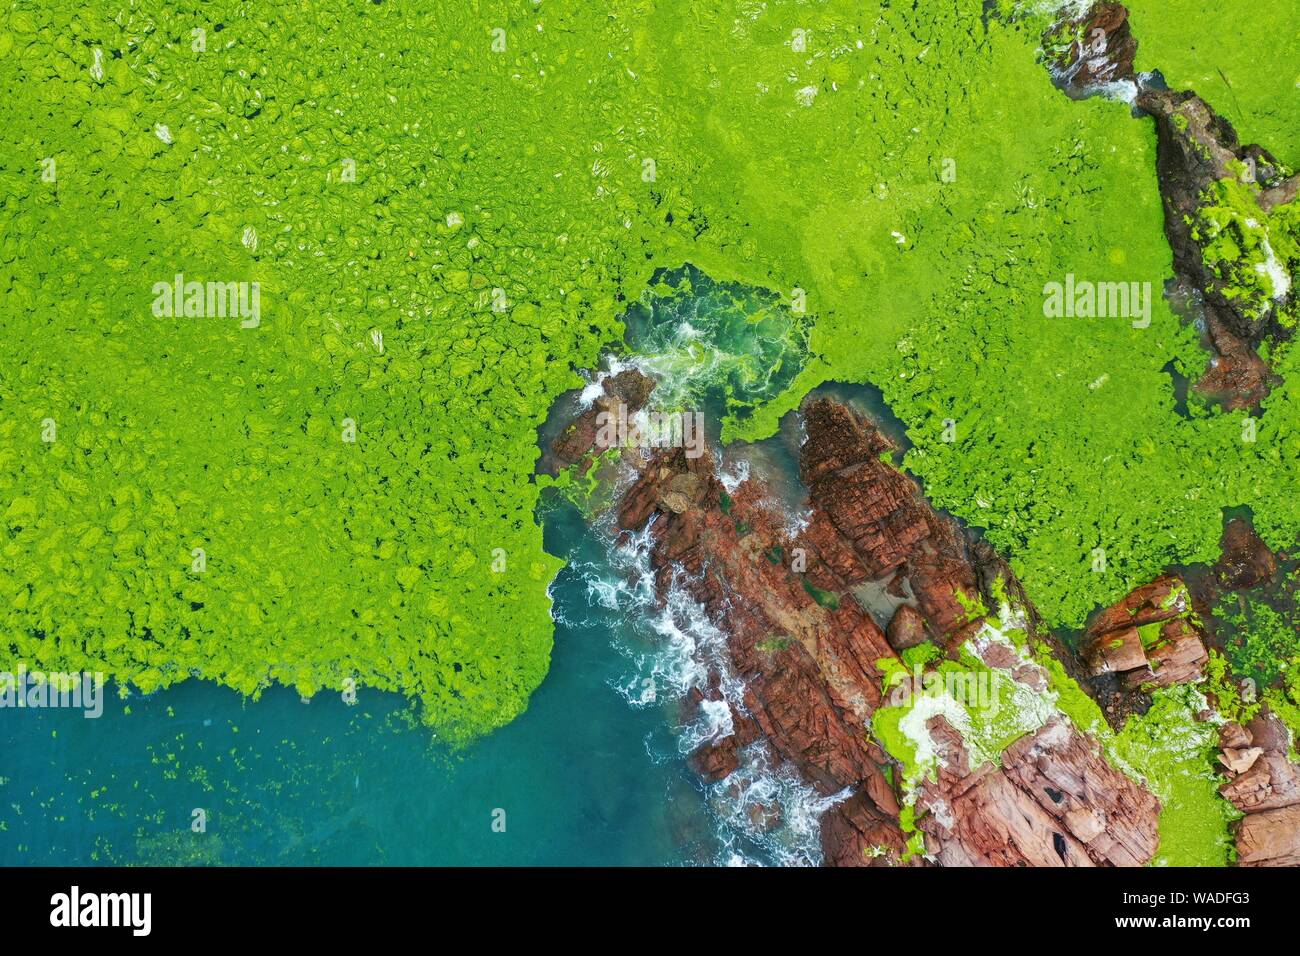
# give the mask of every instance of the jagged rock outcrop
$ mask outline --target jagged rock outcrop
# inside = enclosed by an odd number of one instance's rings
[[[617,435],[615,429],[601,427],[608,422],[626,421],[644,407],[655,386],[655,381],[636,369],[626,369],[605,379],[602,393],[553,441],[543,469],[552,473],[559,469],[572,465],[605,451],[617,442],[609,440]]]
[[[881,458],[891,445],[872,424],[837,402],[818,399],[802,408],[806,436],[798,465],[809,495],[806,523],[795,533],[758,476],[724,489],[711,454],[692,459],[681,449],[637,449],[625,457],[638,473],[617,504],[617,524],[629,534],[650,527],[651,563],[659,593],[684,586],[726,636],[729,663],[744,689],[740,700],[727,700],[734,732],[706,742],[689,757],[692,767],[707,781],[724,781],[742,765],[746,748],[760,740],[822,794],[841,797],[822,817],[823,856],[830,865],[891,865],[926,862],[907,851],[892,761],[873,739],[872,716],[885,702],[880,662],[926,639],[957,648],[980,627],[967,608],[996,578],[1014,595],[1024,597],[1008,568],[987,545],[970,548],[961,528],[928,505],[916,484]],[[1052,724],[994,766],[969,767],[960,753],[942,771],[945,788],[932,796],[959,811],[951,820],[929,804],[919,806],[928,855],[941,862],[1094,864],[1142,862],[1151,855],[1158,805],[1150,795],[1108,768],[1091,741],[1064,724]],[[889,619],[890,639],[852,592],[866,582],[904,599]],[[579,461],[595,448],[595,405],[557,446],[561,460]],[[993,648],[990,660],[1041,693],[1047,687],[1044,673],[1018,659],[999,660]],[[610,405],[650,394],[643,382],[605,383]],[[723,699],[719,690],[694,693],[687,708]],[[1108,800],[1128,807],[1126,818]]]
[[[1066,88],[1079,94],[1096,85],[1134,78],[1133,65],[1137,49],[1137,42],[1130,30],[1127,10],[1120,3],[1097,3],[1081,17],[1059,21],[1044,37],[1044,50],[1048,51],[1049,62]]]
[[[1000,768],[986,762],[972,772],[958,733],[933,726],[932,735],[949,743],[937,781],[924,784],[918,806],[927,813],[920,824],[938,861],[947,866],[1138,866],[1151,859],[1158,845],[1157,824],[1160,806],[1156,798],[1109,765],[1094,741],[1079,733],[1064,715],[1056,715],[1034,733],[1021,738],[1003,751]],[[945,721],[935,717],[932,726]]]
[[[1195,93],[1157,89],[1144,85],[1138,90],[1137,105],[1155,118],[1157,130],[1157,170],[1165,216],[1165,231],[1172,250],[1176,271],[1202,295],[1207,334],[1217,355],[1197,384],[1198,390],[1221,398],[1227,410],[1256,406],[1275,384],[1275,377],[1253,346],[1269,329],[1260,320],[1244,313],[1239,300],[1226,294],[1205,261],[1192,227],[1206,192],[1220,179],[1235,178],[1244,165],[1258,183],[1278,181],[1282,170],[1276,159],[1258,144],[1241,145],[1232,126]],[[1282,199],[1284,192],[1271,194],[1270,203]]]
[[[1113,673],[1120,675],[1127,689],[1164,687],[1200,679],[1208,658],[1203,635],[1192,609],[1190,591],[1178,575],[1165,575],[1133,591],[1121,601],[1097,615],[1087,628],[1081,644],[1085,660],[1094,675]]]
[[[654,517],[652,563],[664,588],[677,574],[727,635],[733,667],[745,682],[744,707],[780,756],[790,760],[817,789],[829,795],[854,786],[882,795],[887,815],[897,816],[897,807],[880,768],[887,763],[882,753],[867,741],[870,715],[882,697],[882,678],[874,662],[894,654],[877,623],[853,600],[809,583],[835,584],[835,576],[820,566],[814,535],[788,538],[780,515],[767,508],[759,482],[745,482],[723,501],[724,492],[708,456],[692,461],[678,450],[657,454],[623,498],[618,521],[625,529],[639,529]],[[665,496],[688,474],[698,478],[697,493],[681,511],[665,506]],[[805,562],[806,574],[793,570],[792,565]]]
[[[695,750],[689,764],[706,780],[740,790],[747,756],[760,751],[792,766],[818,792],[835,800],[820,822],[824,858],[830,865],[1143,865],[1157,850],[1160,803],[1149,791],[1109,764],[1096,741],[1054,708],[1048,671],[1022,647],[991,640],[981,601],[1009,594],[1037,633],[1034,609],[1002,559],[928,504],[916,484],[889,464],[890,443],[878,429],[843,404],[823,399],[805,403],[798,472],[809,498],[797,527],[770,496],[761,475],[723,484],[711,453],[692,458],[681,449],[630,449],[622,458],[636,473],[617,503],[617,526],[640,542],[648,537],[650,564],[661,599],[676,587],[686,589],[725,638],[727,681],[716,674],[683,705],[729,716],[731,725]],[[1240,146],[1230,126],[1194,95],[1157,89],[1133,74],[1134,39],[1120,4],[1101,4],[1072,26],[1061,65],[1076,89],[1133,82],[1139,106],[1156,117],[1167,226],[1180,276],[1203,294],[1216,359],[1198,387],[1222,391],[1228,403],[1252,404],[1268,390],[1268,370],[1252,350],[1259,335],[1217,290],[1186,225],[1207,187],[1246,160],[1266,178],[1276,171],[1266,150]],[[1183,580],[1170,574],[1138,589],[1094,619],[1083,642],[1089,670],[1142,706],[1145,690],[1200,679],[1208,656]],[[1017,684],[1027,723],[1008,732],[976,734],[974,712],[949,701],[907,711],[906,740],[915,740],[918,720],[929,738],[919,776],[883,750],[874,735],[904,753],[872,718],[887,704],[883,677],[899,678],[898,654],[928,641],[947,653],[944,668],[977,654],[985,666]],[[1236,832],[1243,863],[1261,865],[1296,859],[1297,772],[1266,727],[1251,726],[1225,739],[1221,761],[1229,778],[1223,792],[1246,813]],[[654,382],[637,372],[623,372],[604,381],[604,393],[554,442],[552,459],[561,466],[586,460],[610,445],[600,437],[600,415],[633,415],[650,397]],[[1269,572],[1249,536],[1233,528],[1224,543],[1235,554],[1223,586]],[[1296,184],[1266,179],[1261,203],[1290,201]],[[747,807],[756,828],[775,826],[779,807]],[[1048,633],[1041,635],[1068,671],[1077,674],[1077,664]]]
[[[844,405],[823,399],[807,406],[803,412],[808,438],[801,452],[800,472],[815,508],[807,534],[808,542],[824,561],[810,576],[818,586],[842,590],[901,571],[910,584],[920,612],[934,637],[941,640],[966,620],[966,610],[957,594],[976,595],[978,585],[964,536],[954,522],[939,515],[920,494],[918,486],[879,457],[892,447],[878,430],[866,424]]]
[[[1229,779],[1219,790],[1244,816],[1234,825],[1239,866],[1300,866],[1300,766],[1291,761],[1288,754],[1289,738],[1283,723],[1265,709],[1244,727],[1235,723],[1225,724],[1220,733],[1221,752],[1220,760]]]
[[[1263,213],[1295,198],[1300,177],[1283,178],[1284,168],[1266,149],[1256,144],[1241,144],[1232,125],[1194,92],[1168,90],[1151,76],[1134,73],[1133,64],[1137,43],[1129,27],[1127,9],[1116,3],[1097,3],[1081,17],[1065,17],[1044,34],[1043,47],[1062,87],[1075,96],[1094,92],[1116,82],[1131,83],[1136,107],[1155,119],[1157,134],[1157,171],[1165,218],[1165,231],[1173,251],[1176,273],[1200,300],[1212,359],[1195,388],[1219,401],[1229,410],[1256,406],[1277,380],[1255,348],[1263,336],[1280,332],[1261,317],[1247,313],[1240,299],[1224,288],[1203,257],[1192,227],[1207,192],[1218,180],[1241,177],[1243,168],[1261,190],[1258,201]]]

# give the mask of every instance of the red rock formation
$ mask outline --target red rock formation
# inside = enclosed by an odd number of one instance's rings
[[[657,456],[624,498],[619,521],[624,528],[639,528],[654,515],[652,564],[666,584],[671,573],[683,572],[693,595],[728,634],[733,666],[746,684],[744,706],[780,756],[792,761],[818,790],[828,795],[880,776],[885,757],[865,742],[870,715],[881,698],[882,677],[874,661],[894,654],[877,625],[853,600],[827,596],[819,599],[789,566],[795,549],[806,545],[802,538],[789,541],[777,516],[763,502],[761,485],[750,481],[738,488],[724,512],[721,487],[714,477],[700,478],[696,494],[680,512],[664,502],[683,475],[712,471],[711,461],[701,467],[676,451]],[[809,569],[817,560],[809,548]]]
[[[951,750],[936,782],[924,784],[918,806],[928,814],[919,823],[936,858],[944,865],[979,866],[1138,866],[1150,859],[1158,846],[1159,801],[1107,763],[1095,742],[1079,733],[1065,716],[1056,715],[1035,733],[1021,738],[1003,751],[1001,768],[986,763],[970,773],[958,734],[948,734]]]
[[[1121,674],[1127,688],[1164,687],[1201,678],[1208,656],[1199,627],[1194,624],[1188,589],[1179,576],[1166,575],[1133,591],[1121,601],[1100,613],[1089,625],[1082,642],[1084,657],[1094,675],[1109,673]],[[1157,633],[1152,635],[1150,625],[1160,625]]]
[[[603,386],[604,392],[553,442],[548,462],[551,472],[572,465],[606,450],[612,443],[602,440],[601,430],[602,416],[617,416],[621,414],[626,418],[644,407],[655,384],[654,380],[634,369],[628,369],[605,379]]]
[[[887,627],[886,634],[888,641],[897,652],[917,646],[926,640],[925,619],[918,610],[910,605],[905,604],[898,607]]]
[[[932,777],[920,783],[914,809],[929,852],[941,865],[986,866],[1132,866],[1145,864],[1157,850],[1159,803],[1154,796],[1108,764],[1096,740],[1079,732],[1068,718],[1059,713],[1049,716],[1039,729],[1018,739],[1002,751],[998,765],[988,762],[973,767],[964,740],[943,715],[932,717],[926,726],[939,763]],[[986,665],[1039,694],[1047,689],[1047,673],[1006,641],[976,635],[969,645]]]
[[[1268,331],[1263,323],[1245,313],[1238,301],[1223,291],[1217,278],[1205,263],[1192,229],[1204,192],[1219,180],[1236,176],[1235,170],[1245,163],[1255,170],[1255,180],[1263,185],[1278,180],[1283,168],[1268,151],[1257,145],[1241,145],[1232,126],[1194,93],[1141,87],[1136,104],[1155,118],[1157,135],[1157,170],[1165,216],[1165,230],[1173,252],[1176,271],[1203,297],[1203,315],[1213,358],[1195,389],[1223,403],[1228,411],[1255,406],[1266,396],[1277,379],[1256,351],[1256,344]],[[1269,191],[1271,202],[1285,198],[1286,185],[1281,192]]]
[[[1300,866],[1300,768],[1288,758],[1289,738],[1282,723],[1265,709],[1244,728],[1235,723],[1226,724],[1220,731],[1221,759],[1228,780],[1219,791],[1245,815],[1235,824],[1238,866]]]
[[[661,595],[673,584],[686,587],[726,635],[731,667],[744,686],[743,699],[728,701],[736,733],[703,744],[689,762],[708,781],[724,780],[741,766],[744,749],[760,737],[778,758],[788,761],[823,795],[844,795],[821,820],[824,859],[831,865],[898,864],[906,847],[889,759],[872,738],[871,718],[884,699],[879,661],[896,655],[881,628],[849,592],[854,585],[886,579],[897,594],[910,589],[918,606],[901,605],[889,627],[899,648],[926,637],[957,644],[980,626],[971,622],[957,593],[976,596],[982,571],[955,522],[934,512],[912,481],[881,460],[888,443],[874,427],[843,406],[823,399],[803,409],[807,437],[800,456],[800,473],[809,490],[810,519],[793,538],[757,475],[725,494],[709,454],[692,460],[675,448],[630,455],[639,475],[619,501],[617,523],[628,532],[651,526],[651,563]],[[1155,799],[1108,768],[1091,743],[1064,724],[1054,724],[1005,757],[1003,767],[968,768],[959,752],[942,772],[949,788],[933,794],[959,810],[950,826],[940,827],[941,812],[926,816],[928,848],[940,862],[1071,864],[1143,862],[1154,848]],[[1043,674],[1014,655],[1000,662],[993,647],[989,659],[1042,692]],[[575,437],[565,448],[569,459],[589,453]],[[1004,575],[1005,567],[988,551],[983,560]],[[707,694],[700,691],[686,706],[698,706]]]
[[[840,589],[902,569],[910,583],[920,610],[934,636],[941,639],[966,621],[967,614],[956,592],[972,596],[978,593],[975,570],[967,551],[965,538],[954,522],[937,514],[923,497],[915,483],[880,459],[881,453],[892,447],[878,430],[868,427],[845,406],[822,399],[807,406],[804,413],[808,437],[801,455],[800,474],[816,507],[810,533],[826,553]]]
[[[867,794],[859,792],[830,810],[823,816],[821,837],[825,864],[829,866],[896,866],[905,847],[896,817],[884,813]]]

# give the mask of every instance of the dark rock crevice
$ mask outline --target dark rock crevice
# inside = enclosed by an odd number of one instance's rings
[[[1256,350],[1262,341],[1289,339],[1291,332],[1276,321],[1277,307],[1262,318],[1249,312],[1239,299],[1229,295],[1204,258],[1192,225],[1208,191],[1220,180],[1239,179],[1261,187],[1257,200],[1263,214],[1295,199],[1300,176],[1286,178],[1288,171],[1268,150],[1257,144],[1242,144],[1233,126],[1194,92],[1169,90],[1157,76],[1136,73],[1133,64],[1138,42],[1131,31],[1126,8],[1117,3],[1098,3],[1080,18],[1064,18],[1043,36],[1044,49],[1059,84],[1073,96],[1090,95],[1115,82],[1133,84],[1136,110],[1154,119],[1157,136],[1157,174],[1165,215],[1165,231],[1172,250],[1177,274],[1202,297],[1206,344],[1211,350],[1211,361],[1195,388],[1228,410],[1256,407],[1278,380]]]

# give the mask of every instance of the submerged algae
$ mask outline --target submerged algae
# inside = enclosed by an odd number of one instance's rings
[[[680,269],[661,271],[623,317],[632,363],[657,382],[649,400],[653,406],[670,410],[701,407],[711,399],[721,399],[725,420],[749,415],[753,408],[786,390],[808,357],[809,318],[801,304],[782,304],[776,294],[737,283],[720,283],[688,263]]]
[[[1216,628],[1222,635],[1223,652],[1237,678],[1251,678],[1261,690],[1294,671],[1300,671],[1300,608],[1296,605],[1295,578],[1286,592],[1270,602],[1251,594],[1225,595],[1213,609],[1212,615]]]
[[[596,150],[620,157],[658,152],[658,139],[635,101],[612,105],[636,85],[604,51],[625,46],[628,30],[596,9],[547,12],[547,31],[507,6],[422,12],[370,5],[325,9],[279,5],[272,16],[231,1],[207,4],[199,15],[148,3],[119,11],[58,2],[13,10],[0,40],[8,96],[1,125],[7,363],[0,370],[0,509],[7,533],[0,559],[6,665],[102,671],[145,692],[200,673],[254,696],[273,680],[308,694],[351,681],[413,695],[442,736],[464,740],[515,718],[547,671],[552,629],[546,588],[561,562],[543,552],[532,475],[535,430],[550,404],[618,333],[617,287],[655,205],[634,161],[608,161],[600,178],[589,171]],[[151,316],[150,286],[179,272],[196,279],[260,283],[262,324]],[[493,51],[489,25],[507,29],[507,50]],[[196,28],[207,32],[203,51],[190,46]],[[555,121],[554,102],[570,104],[566,120]]]
[[[1212,650],[1209,671],[1220,710],[1224,715],[1243,723],[1264,704],[1286,724],[1293,736],[1300,733],[1300,601],[1300,573],[1293,569],[1278,579],[1262,587],[1223,596],[1211,611],[1211,618],[1222,647],[1222,653]]]

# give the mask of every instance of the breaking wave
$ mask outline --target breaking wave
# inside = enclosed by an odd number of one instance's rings
[[[616,537],[613,527],[594,529],[605,541],[608,563],[575,565],[585,584],[588,604],[615,613],[626,625],[610,635],[616,649],[627,662],[627,672],[611,685],[633,707],[676,711],[675,753],[650,754],[656,760],[681,760],[702,745],[734,734],[732,713],[745,714],[744,683],[731,666],[726,637],[684,585],[684,570],[675,570],[661,602],[656,593],[654,572],[650,564],[652,523],[640,532]],[[849,794],[824,797],[801,780],[795,768],[775,755],[765,741],[760,740],[740,750],[741,767],[721,781],[703,785],[721,849],[715,862],[719,865],[818,865],[821,861],[819,819],[826,810]],[[691,699],[702,696],[698,706],[690,706]]]

